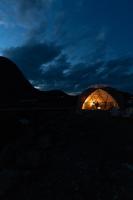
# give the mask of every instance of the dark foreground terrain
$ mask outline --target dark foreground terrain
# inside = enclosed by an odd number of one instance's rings
[[[7,199],[28,200],[49,200],[53,199],[62,200],[82,200],[86,199],[107,200],[133,200],[133,119],[124,119],[112,118],[108,116],[98,117],[90,117],[87,113],[83,114],[78,113],[76,114],[72,111],[63,110],[61,111],[53,110],[46,111],[39,111],[15,112],[11,111],[1,112],[0,123],[1,144],[0,157],[0,199],[9,200]]]

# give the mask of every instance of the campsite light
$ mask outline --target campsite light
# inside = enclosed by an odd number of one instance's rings
[[[118,109],[119,107],[115,99],[106,91],[102,89],[97,89],[89,95],[83,103],[82,105],[82,109],[85,110],[109,110],[113,108],[117,108]]]
[[[90,106],[94,106],[95,104],[92,100],[90,103]]]
[[[101,110],[101,107],[97,107],[98,110]]]

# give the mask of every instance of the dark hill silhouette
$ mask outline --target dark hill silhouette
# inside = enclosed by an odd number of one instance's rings
[[[28,98],[33,95],[36,91],[33,87],[26,79],[15,63],[14,63],[8,59],[4,57],[0,56],[0,87],[1,95],[0,102],[3,103],[12,103],[12,102],[22,98]]]
[[[66,109],[67,107],[67,109],[71,108],[72,109],[76,109],[78,101],[78,96],[73,96],[69,95],[62,91],[58,90],[53,90],[49,91],[39,91],[37,95],[38,100],[38,104],[44,106],[46,108],[51,109],[55,108],[60,109],[60,108],[62,109]]]
[[[59,90],[48,91],[44,92],[45,91],[40,91],[34,88],[25,77],[16,64],[7,58],[0,56],[0,90],[1,92],[0,105],[3,106],[3,104],[8,105],[18,105],[18,104],[22,106],[42,106],[46,108],[59,108],[75,106],[77,99],[76,97],[72,97]]]

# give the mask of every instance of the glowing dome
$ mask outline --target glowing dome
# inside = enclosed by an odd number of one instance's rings
[[[97,89],[89,95],[85,100],[83,103],[82,108],[82,110],[110,110],[114,108],[119,108],[118,104],[114,98],[107,92],[102,89]]]

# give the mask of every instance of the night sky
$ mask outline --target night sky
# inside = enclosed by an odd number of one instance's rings
[[[60,89],[69,93],[75,93],[80,92],[95,84],[101,84],[110,86],[127,91],[133,92],[133,0],[0,0],[0,54],[12,59],[20,68],[31,83],[42,90]]]

